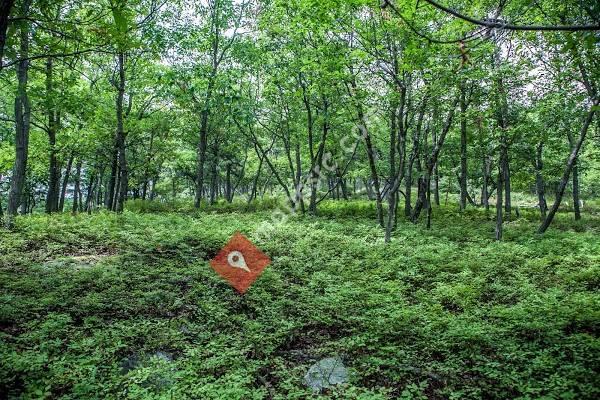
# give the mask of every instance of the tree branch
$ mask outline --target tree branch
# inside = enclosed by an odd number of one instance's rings
[[[501,21],[485,20],[481,20],[462,14],[451,8],[443,5],[433,0],[423,0],[432,6],[442,11],[455,17],[477,25],[486,27],[492,29],[496,29],[522,31],[567,31],[571,32],[580,31],[593,31],[600,30],[600,25],[516,25],[505,23]],[[385,3],[390,4],[389,0],[385,0]]]

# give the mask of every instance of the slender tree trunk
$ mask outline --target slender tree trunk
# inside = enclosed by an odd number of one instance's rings
[[[504,207],[507,214],[507,218],[510,219],[511,202],[510,183],[510,176],[508,152],[508,140],[506,133],[508,126],[508,113],[507,92],[505,89],[503,77],[501,75],[497,80],[496,110],[498,125],[501,131],[500,136],[500,149],[499,166],[501,176],[498,177],[497,188],[497,218],[496,239],[501,241],[502,235],[503,214],[498,216],[498,203],[503,203],[502,192],[504,188],[505,203]],[[494,69],[499,69],[501,62],[501,57],[499,48],[496,42],[493,60],[493,65]],[[498,40],[496,33],[493,33],[494,40]],[[500,214],[502,210],[500,206]]]
[[[18,210],[24,199],[23,199],[27,168],[30,122],[30,102],[27,94],[29,62],[27,59],[29,52],[29,23],[25,20],[19,21],[20,39],[20,45],[19,54],[20,60],[17,65],[17,76],[18,84],[14,107],[15,111],[16,130],[15,131],[15,152],[16,156],[12,176],[7,208],[7,214],[5,222],[6,226],[11,228],[13,224],[13,219],[17,214]],[[23,16],[27,16],[29,11],[30,0],[23,0],[21,12]]]
[[[466,94],[466,90],[464,82],[460,86],[460,111],[461,115],[460,122],[460,131],[461,135],[460,146],[461,165],[460,184],[460,200],[459,205],[461,211],[465,210],[467,203],[467,181],[468,177],[467,156],[467,118],[466,114],[467,110]]]
[[[398,192],[406,171],[406,134],[407,130],[404,118],[406,101],[406,88],[402,87],[400,93],[401,94],[398,115],[398,130],[397,149],[399,157],[399,163],[389,189],[388,203],[388,214],[387,223],[385,229],[385,243],[391,242],[391,231],[395,228],[397,221],[397,217],[399,198]],[[425,96],[419,114],[415,136],[420,136],[420,133],[427,99]]]
[[[407,167],[406,175],[405,190],[405,201],[404,212],[406,217],[410,217],[412,209],[412,192],[413,176],[412,171],[413,173],[414,157],[414,152],[417,151],[414,147],[419,145],[413,139],[413,146]]]
[[[505,195],[505,211],[507,215],[506,218],[510,221],[512,207],[511,200],[511,180],[510,163],[508,154],[508,150],[507,146],[503,146],[503,151],[505,152],[504,159],[504,173]]]
[[[543,165],[543,142],[540,141],[536,148],[536,159],[535,163],[536,177],[536,190],[538,198],[538,204],[540,211],[542,221],[545,219],[547,210],[547,203],[545,197],[545,183],[542,175]]]
[[[555,201],[548,214],[538,230],[538,233],[544,233],[550,225],[560,205],[563,195],[576,160],[586,136],[590,125],[593,119],[594,114],[599,103],[600,99],[596,98],[593,103],[590,109],[580,132],[579,138],[573,147],[570,155],[567,161],[566,167],[557,190]]]
[[[578,168],[578,159],[576,158],[574,162],[572,173],[572,189],[573,203],[575,218],[575,220],[581,220],[580,199],[579,179]]]
[[[271,171],[272,176],[276,176],[275,177],[277,181],[284,191],[287,198],[292,209],[296,208],[295,200],[292,196],[288,187],[285,182],[281,177],[275,167],[269,159],[266,151],[262,147],[254,132],[252,127],[248,128],[248,132],[251,137],[256,150],[260,153]],[[246,131],[238,121],[234,119],[235,124],[236,124],[241,132],[245,132]],[[270,175],[265,186],[265,191],[271,177]],[[262,195],[264,197],[264,191]]]
[[[323,118],[322,135],[316,155],[314,153],[312,149],[313,144],[312,141],[312,133],[309,137],[310,141],[309,146],[311,151],[311,191],[309,207],[309,213],[316,214],[317,210],[317,193],[321,178],[321,172],[324,149],[329,130],[328,100],[323,98]]]
[[[117,141],[119,156],[119,183],[115,210],[118,212],[123,212],[124,203],[127,199],[128,187],[128,168],[126,156],[126,133],[124,130],[123,103],[125,88],[125,54],[121,51],[118,55],[119,78],[118,91],[116,101],[117,133]]]
[[[46,89],[48,124],[47,131],[49,142],[49,173],[48,190],[46,202],[46,213],[56,212],[58,208],[60,170],[57,158],[56,145],[56,135],[58,127],[58,117],[54,106],[55,102],[53,98],[53,60],[49,56],[46,63]]]
[[[365,143],[367,149],[367,153],[370,171],[371,171],[371,175],[376,203],[377,213],[377,219],[380,226],[384,228],[383,214],[382,199],[380,187],[379,179],[376,167],[376,163],[375,159],[374,148],[371,141],[370,135],[367,130],[366,126],[363,126],[364,132],[363,132]],[[363,117],[361,112],[361,122]]]
[[[259,157],[259,164],[257,170],[257,172],[253,180],[252,188],[250,194],[248,198],[248,204],[249,204],[256,198],[258,185],[258,181],[260,177],[262,169],[263,163],[263,158],[262,154],[260,154],[258,149],[256,147],[256,151]]]
[[[231,203],[233,197],[232,192],[231,171],[231,163],[228,163],[226,169],[225,195],[227,203]]]
[[[88,184],[86,197],[85,204],[85,211],[89,213],[91,213],[91,211],[93,203],[93,196],[94,190],[96,186],[96,174],[92,173]]]
[[[451,127],[455,111],[459,101],[459,96],[456,97],[449,111],[445,122],[439,137],[426,161],[426,167],[425,176],[430,177],[434,166],[438,162],[438,158],[447,134]],[[425,203],[425,196],[420,195],[417,199],[411,218],[415,222],[416,222]],[[419,192],[424,194],[426,189],[425,183],[422,178],[420,186]]]
[[[356,107],[357,107],[358,120],[360,124],[359,128],[360,130],[366,146],[368,160],[375,197],[377,212],[377,218],[379,225],[383,228],[385,228],[383,216],[383,209],[379,178],[376,166],[375,153],[374,147],[372,144],[370,135],[366,123],[362,107],[357,101]],[[352,85],[353,91],[356,91],[356,84],[353,78]]]
[[[578,156],[574,162],[572,172],[572,189],[573,207],[575,216],[575,220],[581,220],[580,202],[580,198],[579,196],[580,192],[579,185],[578,162]],[[573,142],[574,140],[573,136],[569,131],[567,135],[570,147],[573,148],[574,144]]]
[[[206,155],[208,132],[209,112],[209,108],[217,72],[218,66],[215,60],[216,56],[213,51],[213,70],[209,80],[206,95],[200,117],[200,129],[199,140],[197,150],[196,190],[195,199],[195,208],[199,208],[203,193],[204,179],[204,168],[206,160]]]
[[[427,220],[426,227],[427,229],[431,229],[432,210],[431,199],[431,181],[430,177],[427,177],[427,191],[426,195],[427,199],[426,204],[427,202]]]
[[[102,190],[103,186],[104,170],[104,166],[103,166],[100,171],[98,176],[97,185],[96,195],[95,208],[99,208],[102,203],[103,199],[103,195]]]
[[[301,152],[300,147],[300,141],[296,137],[295,160],[296,165],[295,170],[296,174],[295,179],[295,185],[296,191],[295,196],[295,204],[300,206],[301,213],[304,214],[305,212],[305,208],[303,192],[303,186],[301,182],[302,172]]]
[[[152,201],[155,199],[156,195],[156,186],[159,180],[159,174],[157,173],[155,177],[152,179],[152,183],[150,195],[150,201]]]
[[[149,184],[149,179],[150,178],[146,177],[142,185],[142,191],[141,198],[142,200],[146,200],[148,186]]]
[[[105,196],[105,209],[113,211],[116,183],[117,183],[118,165],[118,158],[119,150],[117,141],[115,138],[112,155],[112,159],[110,177],[108,181]]]
[[[373,187],[372,180],[368,178],[367,178],[364,180],[365,184],[365,188],[367,195],[368,200],[375,200],[375,195],[373,191]]]
[[[482,205],[485,207],[486,211],[489,211],[489,190],[488,185],[491,172],[491,160],[488,155],[484,155],[482,165],[483,184],[482,188],[481,201]]]
[[[79,208],[79,204],[81,200],[80,190],[81,186],[81,174],[82,162],[80,157],[77,161],[76,166],[75,180],[73,200],[72,213],[74,214],[78,212]]]
[[[209,200],[211,205],[215,203],[216,201],[218,186],[218,163],[219,151],[218,138],[217,138],[214,145],[213,152],[213,160],[211,168],[211,177],[210,196]]]
[[[120,170],[118,164],[117,167],[116,177],[115,186],[115,190],[113,194],[113,196],[112,203],[113,207],[111,211],[116,211],[117,207],[117,204],[120,191],[119,192],[120,178]]]
[[[396,150],[397,126],[397,105],[396,101],[392,101],[390,107],[390,137],[389,160],[389,164],[390,176],[389,180],[391,185],[394,176],[396,175],[396,156],[397,148]]]
[[[503,234],[503,192],[502,194],[504,184],[503,183],[504,175],[503,160],[500,160],[498,169],[498,173],[496,210],[496,218],[495,239],[498,241],[502,240]],[[503,151],[501,157],[503,159]]]
[[[417,129],[414,130],[411,151],[406,169],[405,196],[405,204],[404,209],[405,217],[410,217],[412,210],[412,186],[414,182],[413,175],[414,164],[417,160],[417,170],[420,171],[420,165],[419,158],[421,154],[420,144],[421,138],[421,130],[426,104],[426,100],[424,100],[418,118]]]
[[[204,183],[204,167],[206,159],[206,154],[208,130],[208,110],[206,107],[201,113],[201,118],[200,137],[198,145],[197,154],[197,161],[196,186],[195,207],[199,209],[202,198],[203,187]],[[208,104],[205,106],[208,107]]]
[[[213,1],[210,5],[210,25],[211,47],[211,72],[208,81],[206,93],[204,98],[200,115],[200,129],[199,140],[197,148],[196,189],[194,204],[195,208],[199,208],[203,196],[204,176],[204,168],[205,168],[210,108],[210,104],[220,64],[227,48],[220,50],[220,43],[221,35],[220,31],[221,23],[220,19],[221,13],[221,2],[217,1]]]
[[[342,178],[341,175],[338,174],[339,185],[341,189],[341,194],[345,201],[346,200],[347,201],[349,199],[348,196],[347,179],[346,178]]]
[[[440,206],[439,182],[439,162],[436,161],[434,168],[434,201],[436,206]],[[433,129],[433,142],[437,144],[437,131]]]
[[[74,160],[74,155],[72,152],[67,163],[63,179],[62,188],[60,197],[59,202],[59,210],[61,213],[64,209],[64,205],[68,183],[70,175],[72,164]]]
[[[150,135],[150,141],[149,145],[148,154],[146,158],[146,164],[144,170],[144,174],[142,190],[142,200],[146,200],[148,186],[150,177],[149,176],[149,167],[151,163],[152,159],[153,146],[155,133],[155,129],[152,129]]]

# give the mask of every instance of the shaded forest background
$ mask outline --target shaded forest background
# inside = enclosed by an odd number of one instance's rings
[[[109,210],[122,211],[127,200],[166,202],[189,201],[198,209],[208,203],[241,201],[250,203],[266,195],[286,198],[285,212],[318,213],[320,201],[367,197],[377,205],[377,220],[389,239],[400,214],[415,222],[424,217],[429,225],[435,206],[457,200],[459,209],[482,206],[496,213],[496,239],[502,238],[502,225],[523,207],[538,207],[541,233],[547,229],[559,207],[567,207],[578,220],[587,201],[596,199],[600,190],[600,120],[597,116],[600,48],[598,32],[600,5],[594,1],[464,1],[447,3],[409,0],[395,1],[225,0],[160,2],[155,0],[65,1],[2,0],[0,87],[0,207],[5,224],[10,228],[17,213]]]

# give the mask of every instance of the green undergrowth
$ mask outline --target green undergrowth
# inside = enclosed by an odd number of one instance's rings
[[[570,214],[559,214],[551,229],[543,236],[535,234],[539,218],[534,210],[523,209],[506,224],[504,242],[493,242],[493,211],[474,209],[461,214],[449,207],[434,210],[432,229],[400,219],[391,244],[384,244],[382,230],[376,226],[371,202],[321,202],[319,217],[292,215],[272,225],[274,215],[266,205],[259,211],[220,205],[212,209],[154,213],[131,204],[123,214],[41,215],[19,218],[14,232],[0,230],[0,398],[129,399],[301,399],[320,396],[341,399],[490,399],[591,399],[599,397],[600,326],[600,217],[592,212],[576,223]],[[239,295],[210,268],[208,262],[236,231],[241,231],[271,257],[272,263],[244,296]],[[350,370],[349,382],[316,395],[303,385],[303,376],[316,360],[338,355]]]

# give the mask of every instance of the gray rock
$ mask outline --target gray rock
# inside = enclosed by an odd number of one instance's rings
[[[159,350],[152,354],[152,356],[164,361],[169,362],[173,361],[173,357],[171,353],[165,351]]]
[[[140,356],[136,353],[134,353],[122,359],[119,365],[121,369],[121,374],[126,374],[131,371],[139,367],[141,363]]]
[[[152,353],[143,354],[134,353],[125,358],[122,359],[120,365],[122,374],[124,375],[138,368],[146,368],[151,366],[151,359],[158,360],[161,362],[170,363],[173,361],[173,355],[169,352],[161,350],[158,350]],[[142,387],[150,388],[156,391],[160,391],[170,387],[174,384],[174,379],[171,375],[175,372],[175,368],[173,367],[167,370],[163,369],[150,373],[144,381],[140,383]]]
[[[324,388],[328,388],[334,385],[345,383],[348,379],[348,372],[342,361],[339,357],[328,357],[312,365],[304,377],[304,383],[315,392],[319,392]]]

